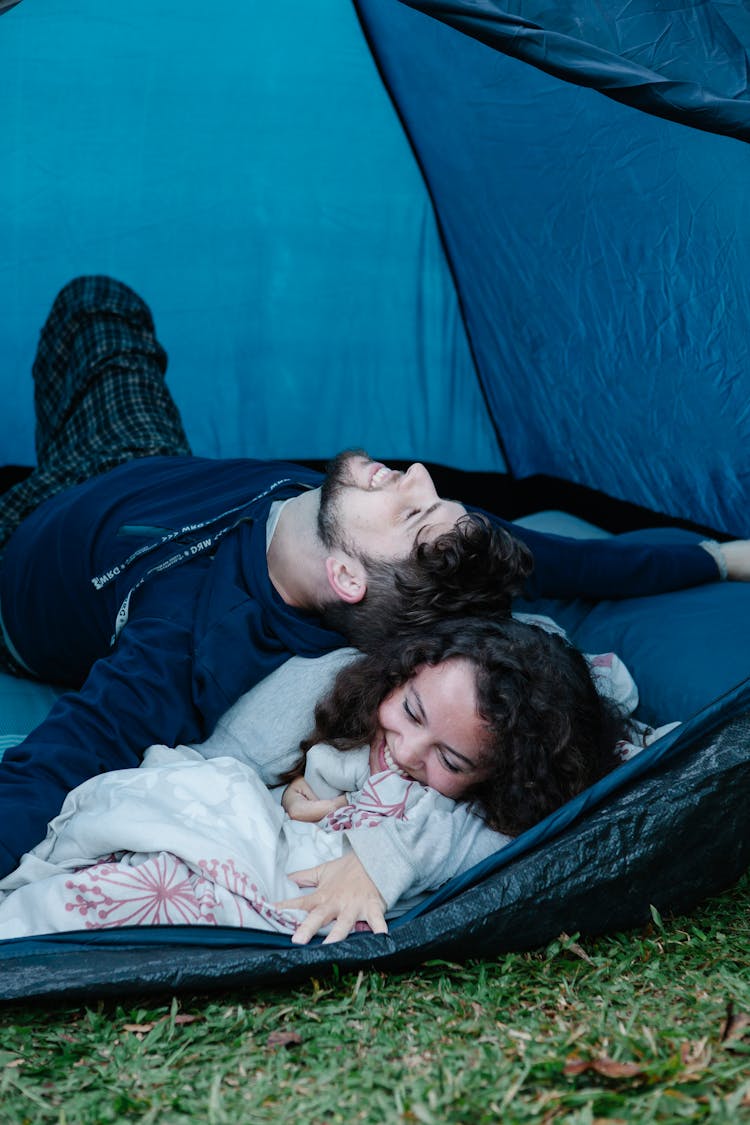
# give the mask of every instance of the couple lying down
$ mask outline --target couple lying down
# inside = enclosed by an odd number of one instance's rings
[[[660,734],[628,718],[637,704],[637,688],[616,656],[583,657],[548,619],[527,617],[491,622],[464,619],[440,622],[424,637],[388,641],[368,657],[343,649],[312,661],[296,657],[236,702],[204,744],[191,747],[151,746],[140,768],[115,771],[90,779],[71,792],[44,838],[0,884],[0,938],[58,931],[167,923],[238,926],[290,934],[299,944],[324,931],[331,942],[362,926],[385,933],[385,915],[404,910],[418,897],[492,854]],[[328,860],[351,865],[352,877],[371,889],[353,915],[318,893],[319,876]]]

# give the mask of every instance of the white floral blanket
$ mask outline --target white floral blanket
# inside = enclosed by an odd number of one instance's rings
[[[0,939],[69,930],[164,924],[230,925],[291,934],[304,916],[302,911],[279,911],[273,903],[303,894],[287,874],[340,857],[346,848],[343,828],[378,824],[382,817],[403,816],[416,783],[390,771],[369,777],[354,806],[345,806],[347,816],[325,826],[290,820],[251,767],[232,758],[205,759],[193,749],[155,746],[148,751],[140,769],[116,771],[90,779],[67,796],[60,814],[50,824],[45,840],[24,856],[17,870],[0,881]]]
[[[313,831],[315,826],[291,823],[251,767],[227,757],[207,761],[191,749],[154,747],[148,752],[140,769],[117,771],[91,779],[68,795],[60,814],[51,822],[45,840],[23,858],[18,869],[0,882],[0,937],[6,938],[46,932],[166,923],[240,926],[291,933],[302,913],[277,911],[272,903],[301,893],[286,873],[342,854],[342,834]]]

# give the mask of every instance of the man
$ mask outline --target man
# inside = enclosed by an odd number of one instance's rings
[[[148,744],[198,742],[210,733],[223,710],[292,654],[313,657],[350,641],[365,648],[371,630],[388,632],[445,612],[504,612],[530,568],[528,551],[497,520],[467,519],[462,505],[441,499],[422,465],[398,474],[360,452],[339,457],[327,479],[293,464],[193,458],[163,377],[166,365],[147,307],[130,289],[108,278],[79,278],[61,291],[43,330],[34,367],[38,469],[0,500],[0,606],[3,627],[0,660],[11,670],[81,689],[61,697],[46,720],[0,764],[0,873],[8,872],[39,838],[69,790],[94,773],[135,765]],[[535,556],[536,592],[565,596],[646,593],[718,578],[716,560],[698,544],[663,550],[636,545],[626,549],[523,533]]]
[[[461,505],[441,500],[421,465],[399,474],[359,453],[341,456],[326,479],[297,465],[192,458],[176,409],[164,385],[165,355],[155,339],[149,309],[128,287],[106,278],[80,278],[61,291],[43,330],[34,367],[38,468],[5,496],[0,504],[2,663],[9,670],[81,689],[60,699],[45,722],[20,746],[8,752],[0,770],[0,871],[7,871],[40,836],[70,789],[96,772],[135,765],[148,744],[201,741],[231,703],[291,655],[317,656],[341,645],[345,637],[364,644],[368,620],[384,631],[396,628],[394,562],[409,559],[409,574],[430,590],[443,576],[422,571],[415,544],[428,558],[432,543],[446,533],[455,547],[450,567],[458,580],[464,544],[470,547],[469,568],[459,583],[490,611],[508,610],[507,583],[527,554],[507,536],[479,523],[457,531]],[[348,629],[346,609],[359,606],[361,611]],[[484,570],[475,567],[477,550],[484,556]],[[367,591],[371,571],[376,589]]]

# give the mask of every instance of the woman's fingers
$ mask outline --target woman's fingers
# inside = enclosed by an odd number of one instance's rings
[[[321,871],[321,866],[317,866],[309,869],[304,869],[290,874],[289,878],[301,888],[319,887]],[[309,896],[303,896],[304,901],[309,901]]]
[[[328,799],[315,799],[304,798],[287,810],[292,819],[305,822],[318,822],[339,807],[340,798]]]
[[[317,797],[309,786],[302,782],[306,787],[305,791],[296,784],[303,779],[296,779],[285,791],[282,798],[282,806],[291,819],[304,822],[318,822],[337,809],[347,804],[346,797],[340,796],[322,799]]]
[[[358,919],[356,910],[347,909],[337,917],[330,931],[323,940],[323,944],[331,944],[345,939],[354,929],[357,923]]]
[[[342,940],[354,929],[359,921],[365,921],[374,933],[387,933],[387,926],[384,914],[385,902],[355,854],[351,853],[341,858],[309,869],[293,873],[290,877],[298,886],[315,888],[311,894],[292,898],[276,904],[279,909],[300,909],[306,911],[306,916],[291,939],[296,944],[305,944],[324,926],[334,923],[324,942],[328,944]]]
[[[331,920],[328,911],[321,906],[310,911],[307,916],[299,925],[291,938],[292,943],[297,944],[306,944]]]
[[[343,940],[355,929],[358,922],[365,921],[373,933],[387,933],[388,929],[382,908],[374,904],[370,904],[359,911],[349,911],[339,916],[328,934],[323,940],[323,944],[331,944]]]
[[[379,905],[372,908],[366,920],[368,925],[373,933],[377,933],[384,934],[388,932],[388,927],[383,910],[382,910]]]

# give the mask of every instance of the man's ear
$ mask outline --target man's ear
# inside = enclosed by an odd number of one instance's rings
[[[329,584],[334,593],[336,598],[350,604],[356,604],[364,598],[367,588],[366,574],[363,565],[349,556],[340,557],[328,556],[325,561],[326,573]]]

